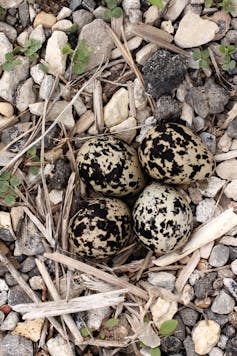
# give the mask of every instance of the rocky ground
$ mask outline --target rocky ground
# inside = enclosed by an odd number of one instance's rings
[[[0,193],[0,354],[4,356],[27,355],[154,355],[193,356],[197,355],[224,356],[237,356],[237,238],[237,218],[235,212],[237,197],[237,105],[236,96],[237,74],[237,1],[164,0],[162,9],[145,0],[102,1],[88,0],[0,0]],[[198,135],[216,158],[215,174],[204,181],[181,185],[189,195],[195,227],[201,227],[200,234],[194,232],[190,244],[176,255],[170,254],[160,257],[147,250],[135,239],[115,257],[107,261],[83,260],[74,255],[68,244],[68,222],[81,200],[96,195],[78,178],[77,152],[86,138],[112,134],[137,148],[147,129],[163,121],[176,121],[180,120]],[[179,321],[173,335],[162,334],[161,325],[164,320]],[[80,296],[87,299],[80,299],[71,304],[71,299]],[[30,320],[24,320],[28,311],[31,316]],[[127,200],[131,207],[134,201]]]

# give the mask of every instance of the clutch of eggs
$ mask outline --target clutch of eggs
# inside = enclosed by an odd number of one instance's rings
[[[130,236],[132,231],[131,214],[129,209],[123,201],[115,198],[97,198],[82,203],[77,212],[70,221],[69,226],[69,241],[75,253],[81,256],[101,259],[113,255],[124,246]]]
[[[154,179],[170,184],[182,184],[205,179],[211,176],[214,170],[215,166],[214,158],[212,154],[198,136],[193,133],[188,127],[175,123],[163,123],[153,128],[149,129],[143,137],[141,144],[138,151],[140,161],[146,172]]]
[[[115,196],[120,197],[138,193],[141,191],[145,184],[144,178],[136,150],[121,140],[110,136],[105,136],[103,137],[96,137],[89,140],[81,147],[78,153],[78,162],[79,174],[81,178],[85,183],[90,185],[95,191],[111,196]]]

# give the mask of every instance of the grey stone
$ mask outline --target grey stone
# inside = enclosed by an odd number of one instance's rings
[[[223,333],[229,338],[235,336],[236,332],[235,328],[230,324],[227,324],[222,330]]]
[[[36,260],[32,257],[27,257],[22,264],[21,269],[22,272],[25,273],[29,272],[30,271],[36,266],[35,261]]]
[[[184,341],[184,347],[186,352],[186,356],[198,356],[197,352],[196,354],[194,348],[194,344],[192,340],[191,336],[187,336],[185,340]]]
[[[162,96],[158,99],[157,104],[157,108],[154,113],[155,118],[158,122],[163,120],[169,122],[170,122],[174,121],[180,117],[182,109],[182,104],[178,101],[167,95],[168,96]]]
[[[219,244],[215,246],[214,247],[209,258],[209,262],[212,267],[221,267],[225,265],[228,261],[229,257],[229,250],[228,246],[222,245],[223,244]]]
[[[172,90],[178,87],[180,83],[184,80],[186,71],[188,66],[186,58],[182,57],[181,55],[173,54],[166,50],[161,49],[157,51],[145,64],[143,68],[145,87],[146,92],[152,96],[157,99],[163,95],[167,94],[171,94]]]
[[[225,325],[227,322],[228,324],[228,315],[221,314],[217,314],[212,311],[211,309],[207,309],[206,314],[207,314],[207,318],[211,320],[213,320],[218,323],[221,327]]]
[[[235,337],[227,341],[226,345],[227,355],[228,356],[236,356],[237,354],[237,336],[235,336]]]
[[[207,147],[209,151],[211,151],[214,155],[216,152],[216,136],[214,136],[214,135],[207,132],[203,132],[199,135],[203,142]]]
[[[8,304],[11,306],[13,306],[17,304],[21,304],[33,302],[31,300],[21,287],[18,285],[11,288],[8,293]]]
[[[225,41],[229,44],[230,43],[236,45],[237,43],[237,30],[230,30],[226,33],[225,37]]]
[[[114,46],[114,43],[109,34],[106,28],[106,24],[102,19],[97,19],[92,22],[88,24],[83,27],[79,36],[80,41],[84,39],[86,40],[87,44],[92,50],[92,52],[90,56],[89,61],[85,69],[90,70],[103,63],[109,58],[110,58],[111,52]],[[91,35],[93,32],[93,36]]]
[[[233,120],[232,120],[228,126],[227,131],[228,136],[232,138],[237,138],[237,117]]]
[[[15,28],[4,22],[0,21],[0,32],[6,33],[5,34],[12,43],[14,43],[17,37],[17,32]]]
[[[9,289],[8,285],[7,284],[4,279],[0,279],[0,291],[8,291]]]
[[[15,66],[15,67],[12,71],[8,72],[5,71],[2,76],[0,80],[0,96],[7,101],[13,103],[14,98],[15,94],[15,91],[20,82],[24,80],[28,77],[29,71],[29,61],[28,57],[25,57],[19,56],[17,57],[21,60],[21,64]]]
[[[215,347],[209,352],[209,356],[223,356],[223,352],[220,348],[216,347]]]
[[[19,320],[19,316],[17,312],[11,311],[6,317],[2,323],[1,323],[0,327],[0,331],[10,331],[14,330]]]
[[[186,96],[186,100],[188,104],[192,106],[196,113],[204,119],[208,114],[217,114],[223,112],[225,106],[229,100],[229,95],[227,91],[222,87],[215,83],[212,79],[208,79],[203,87],[194,87],[190,88]]]
[[[226,335],[222,334],[221,333],[219,340],[217,344],[219,348],[223,349],[224,350],[226,349],[226,345],[228,340],[228,337]]]
[[[69,8],[73,11],[77,9],[82,3],[82,0],[71,0],[70,3]]]
[[[60,129],[58,125],[55,125],[45,137],[44,140],[44,146],[46,150],[47,150],[53,147],[54,143],[55,143],[55,139],[59,139],[60,137]],[[41,148],[41,142],[40,142],[36,144],[36,148],[39,149]],[[46,131],[47,129],[51,124],[52,123],[46,123],[45,127]],[[40,132],[36,137],[36,138],[40,136]]]
[[[29,5],[27,1],[25,0],[19,5],[18,10],[19,17],[21,24],[23,27],[24,29],[28,24],[29,26],[30,20],[29,9]]]
[[[181,310],[180,311],[179,313],[183,321],[186,326],[193,326],[195,325],[197,321],[199,316],[198,312],[190,308],[185,308]]]
[[[80,10],[76,10],[78,11],[73,12],[72,16],[73,18],[73,23],[76,23],[78,25],[78,29],[80,30],[86,25],[93,21],[94,15],[90,12],[86,10],[82,9]]]
[[[51,75],[45,75],[43,81],[42,81],[40,86],[39,95],[40,99],[49,99],[50,94],[52,90],[54,83],[54,77]]]
[[[16,16],[11,16],[10,14],[6,16],[6,23],[11,26],[14,27],[16,25],[17,21],[17,20]]]
[[[237,247],[231,246],[229,246],[229,258],[232,263],[235,259],[237,259]]]
[[[29,108],[29,105],[35,103],[36,99],[36,97],[35,93],[33,89],[33,80],[32,78],[28,78],[26,81],[17,88],[16,101],[16,106],[19,111],[22,112]]]
[[[148,281],[153,285],[167,289],[172,291],[174,289],[175,283],[175,276],[170,273],[166,272],[157,272],[153,273],[149,273],[149,276]]]
[[[0,65],[1,65],[6,61],[5,56],[5,54],[12,51],[13,47],[11,43],[8,39],[6,35],[2,32],[0,32]]]
[[[82,0],[82,6],[86,9],[92,12],[93,12],[96,6],[96,4],[94,0]]]
[[[205,126],[205,121],[202,117],[198,116],[195,116],[193,119],[193,127],[196,132],[198,132],[202,130]]]
[[[212,304],[211,309],[214,313],[223,314],[229,314],[233,309],[235,305],[235,302],[233,298],[228,295],[225,291],[221,290],[219,295],[215,298]]]
[[[0,313],[0,326],[3,321],[5,317],[5,315],[1,310]],[[1,342],[1,338],[0,340]]]
[[[22,254],[29,256],[39,255],[43,253],[44,251],[44,247],[42,241],[42,235],[41,233],[33,223],[33,222],[29,220],[28,222],[23,225],[23,228],[20,235],[16,241],[15,246],[14,254],[18,256]]]
[[[210,198],[206,198],[202,200],[201,200],[197,206],[196,209],[196,219],[198,222],[205,223],[213,217],[215,210],[216,205],[216,201],[214,199]]]
[[[196,281],[194,286],[194,290],[195,294],[198,299],[203,299],[207,297],[208,296],[213,294],[213,289],[212,284],[215,279],[216,279],[217,275],[217,273],[216,272],[212,272],[210,273],[209,273],[202,278]]]
[[[25,338],[21,336],[15,336],[8,334],[2,339],[2,340],[0,344],[0,353],[4,356],[33,356],[33,345],[32,341]]]
[[[10,9],[14,8],[13,10],[19,6],[23,0],[0,0],[0,6],[4,8],[5,9]]]
[[[173,334],[176,337],[182,341],[184,341],[186,335],[185,326],[180,316],[178,315],[177,315],[173,318],[178,321],[178,324]]]
[[[8,294],[7,291],[0,291],[0,306],[6,304],[8,298]]]
[[[29,128],[29,123],[21,123],[5,129],[3,130],[2,131],[1,141],[6,145],[10,144],[11,142],[23,133]],[[9,147],[9,151],[16,153],[19,152],[27,140],[28,139],[28,135],[27,135],[23,137]]]
[[[70,163],[66,160],[62,159],[60,159],[55,162],[55,166],[54,173],[48,180],[50,189],[55,189],[60,190],[66,187],[69,177],[71,173]]]
[[[182,343],[179,339],[174,336],[170,335],[172,336],[167,336],[161,339],[161,350],[167,353],[171,353],[178,352],[180,351],[182,347]]]
[[[237,283],[231,278],[224,278],[224,280],[223,281],[225,286],[237,302]]]

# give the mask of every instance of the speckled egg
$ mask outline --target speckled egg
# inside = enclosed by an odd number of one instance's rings
[[[177,249],[183,246],[189,238],[193,225],[193,219],[192,212],[187,199],[185,191],[181,193],[174,188],[168,185],[162,185],[158,183],[152,183],[144,189],[137,200],[134,206],[133,213],[134,229],[136,234],[143,244],[152,250],[158,255]]]
[[[87,141],[80,149],[78,155],[78,164],[80,176],[85,183],[90,185],[95,191],[100,192],[106,195],[115,196],[124,196],[140,192],[145,183],[141,167],[136,150],[121,140],[110,136],[96,138]]]
[[[113,255],[124,246],[131,234],[132,227],[131,222],[131,214],[129,209],[125,203],[118,199],[114,198],[98,198],[83,202],[77,212],[70,221],[69,228],[69,240],[71,245],[76,253],[81,256],[101,259]]]
[[[214,158],[212,154],[198,136],[193,133],[190,129],[180,124],[174,123],[164,123],[147,131],[143,138],[138,151],[140,162],[150,176],[155,179],[170,184],[178,184],[189,183],[195,181],[202,180],[211,176],[215,167]]]

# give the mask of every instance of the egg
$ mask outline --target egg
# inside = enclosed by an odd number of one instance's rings
[[[77,212],[71,219],[69,225],[69,241],[75,253],[81,256],[99,259],[114,255],[118,250],[122,248],[130,236],[132,231],[131,218],[131,214],[129,209],[125,203],[118,199],[114,198],[97,198],[82,203]]]
[[[147,186],[139,196],[133,208],[133,215],[134,231],[142,243],[147,247],[154,251],[158,255],[175,250],[183,246],[188,239],[191,233],[193,225],[193,218],[191,209],[188,202],[187,196],[185,192],[181,193],[174,188],[168,185],[162,185],[156,182]]]
[[[212,154],[198,136],[193,133],[188,127],[175,123],[164,123],[148,130],[144,136],[138,151],[140,161],[146,172],[153,178],[169,184],[182,184],[205,179],[211,176],[214,170],[215,166],[214,158]]]
[[[136,150],[121,140],[110,136],[106,136],[102,137],[96,137],[89,140],[81,147],[78,153],[78,165],[80,177],[85,183],[90,185],[95,191],[100,192],[106,195],[120,197],[140,192],[144,186],[145,182],[141,167]]]

